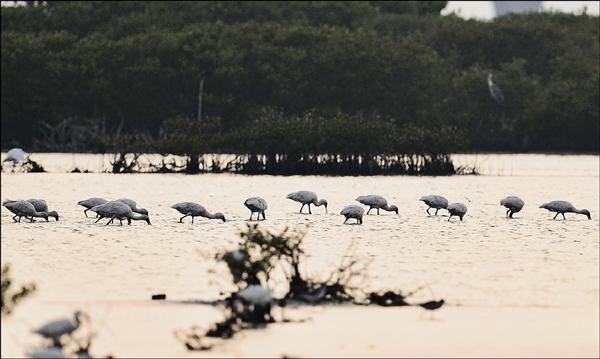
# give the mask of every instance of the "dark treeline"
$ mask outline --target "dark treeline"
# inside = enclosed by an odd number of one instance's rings
[[[18,145],[40,151],[149,151],[184,154],[223,152],[244,154],[246,171],[291,171],[290,167],[328,163],[331,172],[346,164],[349,172],[374,173],[366,168],[384,169],[398,165],[411,174],[411,162],[430,161],[440,167],[448,166],[445,154],[455,151],[561,151],[598,152],[599,142],[599,18],[585,15],[547,14],[509,15],[490,22],[466,21],[454,16],[439,16],[447,2],[375,1],[349,2],[74,2],[48,1],[21,7],[2,7],[2,74],[1,139],[3,148]],[[488,71],[506,95],[503,107],[491,100],[487,87]],[[199,82],[204,84],[201,123],[197,122]]]

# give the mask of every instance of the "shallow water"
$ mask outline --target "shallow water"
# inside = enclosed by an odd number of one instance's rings
[[[53,316],[46,310],[54,305],[57,311],[83,305],[93,312],[104,302],[145,303],[153,293],[167,293],[168,300],[214,298],[228,283],[224,269],[200,254],[230,247],[238,239],[236,232],[248,222],[249,212],[242,203],[247,197],[260,196],[268,201],[267,220],[259,224],[272,230],[287,226],[310,225],[305,248],[310,257],[303,269],[314,276],[326,277],[337,264],[349,245],[354,242],[354,254],[370,260],[368,289],[393,288],[409,291],[426,284],[432,289],[418,293],[423,298],[442,297],[452,306],[471,308],[536,308],[541,315],[556,316],[557,321],[568,321],[567,312],[574,309],[593,310],[587,320],[579,321],[582,327],[598,327],[599,281],[599,177],[598,156],[488,155],[456,155],[457,163],[480,164],[483,176],[419,177],[397,176],[356,177],[274,176],[147,174],[126,175],[53,173],[32,174],[2,173],[1,199],[43,198],[62,215],[59,222],[13,223],[10,213],[2,206],[1,263],[12,262],[16,282],[35,280],[39,289],[36,295],[18,307],[14,317],[38,324]],[[94,224],[94,219],[85,217],[77,201],[94,196],[109,198],[130,197],[149,210],[152,225],[134,221],[131,226]],[[381,194],[401,209],[399,215],[382,211],[380,216],[366,215],[363,226],[343,225],[339,211],[358,196],[371,193]],[[468,212],[463,221],[448,222],[447,216],[428,216],[419,196],[436,193],[467,205]],[[194,201],[226,215],[228,222],[197,218],[194,223],[178,223],[180,214],[169,207],[179,201]],[[34,159],[55,173],[98,160],[97,155],[39,154]],[[285,198],[286,193],[303,189],[313,190],[329,202],[329,214],[322,207],[313,209],[313,215],[299,214],[300,205]],[[581,215],[567,214],[567,221],[552,220],[553,214],[537,207],[542,203],[562,198],[591,211],[592,221]],[[508,195],[517,195],[525,200],[525,208],[508,221],[499,200]],[[136,353],[115,341],[105,340],[105,347],[115,353]],[[10,340],[2,343],[2,353],[19,353],[19,344]],[[598,341],[587,343],[595,352],[579,354],[597,355]],[[455,315],[444,324],[450,328],[462,315]],[[181,347],[173,347],[171,353],[181,354]],[[565,346],[572,344],[569,338],[563,338]],[[206,273],[209,268],[216,268],[216,274]],[[229,354],[226,345],[219,354]],[[391,353],[376,349],[372,353]]]

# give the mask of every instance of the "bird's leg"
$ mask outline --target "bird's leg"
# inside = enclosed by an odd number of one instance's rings
[[[263,210],[262,214],[263,220],[266,220],[265,213]]]
[[[463,216],[458,217],[460,218],[460,221],[463,221]]]
[[[194,221],[194,216],[193,215],[191,216],[192,222],[191,222],[193,225]]]
[[[566,220],[565,214],[563,213],[561,213],[563,217],[564,220]]]
[[[182,220],[189,215],[185,215],[181,217],[179,221],[180,223],[184,223],[183,222]]]
[[[557,212],[553,219],[557,219],[555,218],[560,214]]]
[[[89,209],[85,209],[84,212],[85,217],[87,218],[88,217],[87,212]]]
[[[509,218],[513,218],[513,215],[514,213],[511,209],[509,216]]]
[[[345,222],[344,220],[343,224],[346,224],[347,220],[348,222],[349,217],[346,217]]]
[[[453,215],[451,213],[448,219],[449,222],[450,220],[451,219]]]
[[[303,207],[304,209],[305,204],[302,204],[301,209],[300,207],[300,212],[298,213],[302,213]]]
[[[439,209],[440,208],[437,208],[435,214],[437,216]]]
[[[310,205],[311,206],[310,202],[308,205],[309,213],[310,214],[312,214],[311,209]]]
[[[15,215],[11,218],[15,221],[13,222],[17,222],[17,218],[16,220],[17,215]]]
[[[96,223],[100,221],[103,217],[101,216],[97,217],[99,218],[93,223]]]
[[[18,223],[20,223],[21,219],[22,216],[19,216],[18,219]]]
[[[358,220],[358,223],[362,225],[363,221],[362,222],[362,218],[361,216]]]
[[[506,213],[506,217],[509,218],[510,209],[508,209]]]
[[[119,219],[121,227],[123,224],[122,225],[122,220],[120,217]]]
[[[380,208],[377,208],[377,215],[381,214],[380,213]],[[361,223],[362,223],[362,222],[361,221]]]
[[[427,214],[431,216],[431,213],[429,211],[431,207],[428,207],[427,211],[426,209]]]

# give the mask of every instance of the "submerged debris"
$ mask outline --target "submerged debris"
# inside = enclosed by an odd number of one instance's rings
[[[190,350],[210,350],[213,346],[209,340],[229,339],[237,332],[244,329],[266,325],[275,321],[271,311],[274,306],[285,307],[289,302],[314,304],[347,302],[365,305],[398,306],[419,305],[427,309],[443,305],[443,300],[417,304],[410,304],[405,300],[417,291],[405,294],[399,291],[370,292],[366,293],[362,290],[366,283],[368,262],[352,255],[353,245],[349,246],[338,267],[334,269],[326,280],[322,281],[307,278],[300,268],[306,257],[302,244],[307,230],[290,230],[286,227],[281,233],[274,233],[259,228],[257,224],[248,224],[246,230],[240,232],[241,240],[237,249],[219,253],[213,258],[227,265],[233,282],[239,289],[222,301],[213,302],[214,305],[223,305],[225,313],[224,320],[213,324],[207,331],[195,326],[186,331],[176,331],[177,338]],[[276,267],[285,273],[287,288],[284,296],[276,299],[268,286],[272,273]]]

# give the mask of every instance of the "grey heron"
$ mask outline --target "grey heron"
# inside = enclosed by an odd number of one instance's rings
[[[490,95],[495,102],[500,105],[504,105],[504,97],[503,93],[499,87],[495,84],[493,83],[492,78],[493,75],[489,72],[487,80],[488,84],[488,89],[490,93]]]

